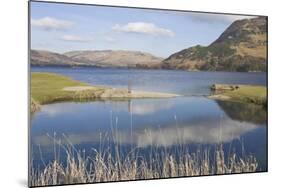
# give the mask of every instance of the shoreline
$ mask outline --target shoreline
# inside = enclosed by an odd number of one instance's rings
[[[116,100],[133,99],[156,98],[169,98],[182,96],[177,94],[157,92],[142,91],[114,88],[99,86],[93,86],[86,83],[80,82],[59,74],[49,73],[36,72],[31,74],[31,101],[30,106],[32,114],[33,113],[40,110],[41,105],[67,101],[83,101],[106,100]]]
[[[52,64],[47,65],[31,64],[31,68],[43,68],[47,67],[52,68],[59,68],[57,67],[66,68],[74,68],[72,69],[79,68],[84,68],[103,69],[121,69],[129,70],[127,69],[136,70],[152,70],[175,71],[194,72],[210,72],[210,73],[215,72],[219,72],[236,73],[268,73],[265,71],[236,71],[218,70],[214,71],[210,70],[202,70],[184,69],[174,68],[176,69],[168,68],[153,68],[135,67],[117,66],[106,66],[88,65],[64,65],[60,64],[56,65]]]
[[[30,103],[31,113],[33,113],[40,110],[41,105],[59,102],[74,101],[82,101],[109,100],[126,100],[130,99],[161,98],[168,98],[179,97],[183,95],[170,93],[129,90],[126,88],[114,88],[102,86],[94,86],[83,82],[77,81],[65,76],[59,74],[43,72],[31,72],[31,101]],[[224,84],[213,84],[210,89],[215,93],[206,97],[210,99],[226,101],[249,103],[260,105],[267,106],[267,88],[263,86],[244,85]]]
[[[128,98],[132,99],[141,98],[162,98],[177,97],[181,96],[181,95],[169,93],[157,92],[144,91],[134,90],[128,91],[128,89],[116,88],[104,88],[104,91],[98,97],[102,99],[121,98]],[[62,89],[65,91],[82,92],[86,92],[92,89],[93,86],[76,86],[72,87],[66,87]]]

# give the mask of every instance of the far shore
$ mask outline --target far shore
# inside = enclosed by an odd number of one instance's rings
[[[147,70],[145,71],[154,70],[173,71],[195,72],[208,72],[212,73],[213,72],[217,72],[240,73],[268,73],[265,71],[250,71],[252,70],[246,71],[236,71],[218,70],[209,70],[191,69],[184,69],[174,68],[158,67],[154,67],[128,66],[101,66],[95,65],[77,64],[70,65],[64,64],[47,64],[49,65],[41,64],[31,64],[31,68],[43,68],[74,68],[72,69],[79,68],[85,68],[104,69],[122,69],[129,70],[127,69],[136,70]]]
[[[155,98],[166,98],[177,97],[181,95],[169,93],[155,92],[141,91],[106,87],[98,86],[93,86],[86,83],[80,82],[58,74],[50,73],[31,73],[31,113],[39,110],[41,105],[65,101],[78,101],[101,100],[117,100],[132,99]]]

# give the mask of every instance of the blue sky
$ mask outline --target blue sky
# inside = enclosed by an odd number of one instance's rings
[[[251,18],[250,16],[244,16],[200,13],[139,9],[107,7],[99,6],[93,6],[32,2],[31,3],[31,48],[36,49],[47,50],[61,53],[74,50],[130,50],[147,52],[160,57],[167,57],[173,53],[197,44],[203,45],[207,45],[214,41],[233,21],[240,19]]]

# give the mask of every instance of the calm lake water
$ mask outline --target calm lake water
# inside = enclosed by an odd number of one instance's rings
[[[139,155],[145,156],[148,150],[153,147],[162,148],[173,148],[179,145],[188,147],[192,151],[204,147],[211,147],[222,142],[225,151],[229,152],[236,151],[239,155],[252,154],[256,157],[259,163],[259,171],[267,171],[267,112],[262,108],[256,105],[217,101],[203,97],[210,94],[209,88],[211,84],[216,83],[266,85],[266,73],[238,73],[216,72],[192,72],[165,70],[135,70],[115,69],[43,67],[32,67],[32,72],[52,72],[62,74],[81,81],[96,85],[101,85],[119,88],[126,88],[130,78],[134,90],[156,91],[182,94],[183,97],[164,99],[141,99],[125,101],[98,101],[81,103],[73,102],[67,102],[44,105],[41,110],[32,115],[31,126],[31,140],[33,164],[41,166],[54,158],[54,143],[51,137],[69,141],[79,150],[83,150],[89,154],[92,148],[101,149],[101,143],[114,144],[110,135],[117,134],[117,142],[125,154],[131,147],[140,149]]]

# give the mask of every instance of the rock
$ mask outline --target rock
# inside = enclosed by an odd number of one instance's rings
[[[211,86],[211,90],[214,91],[231,91],[239,89],[239,85],[234,85],[220,84],[214,84]]]

